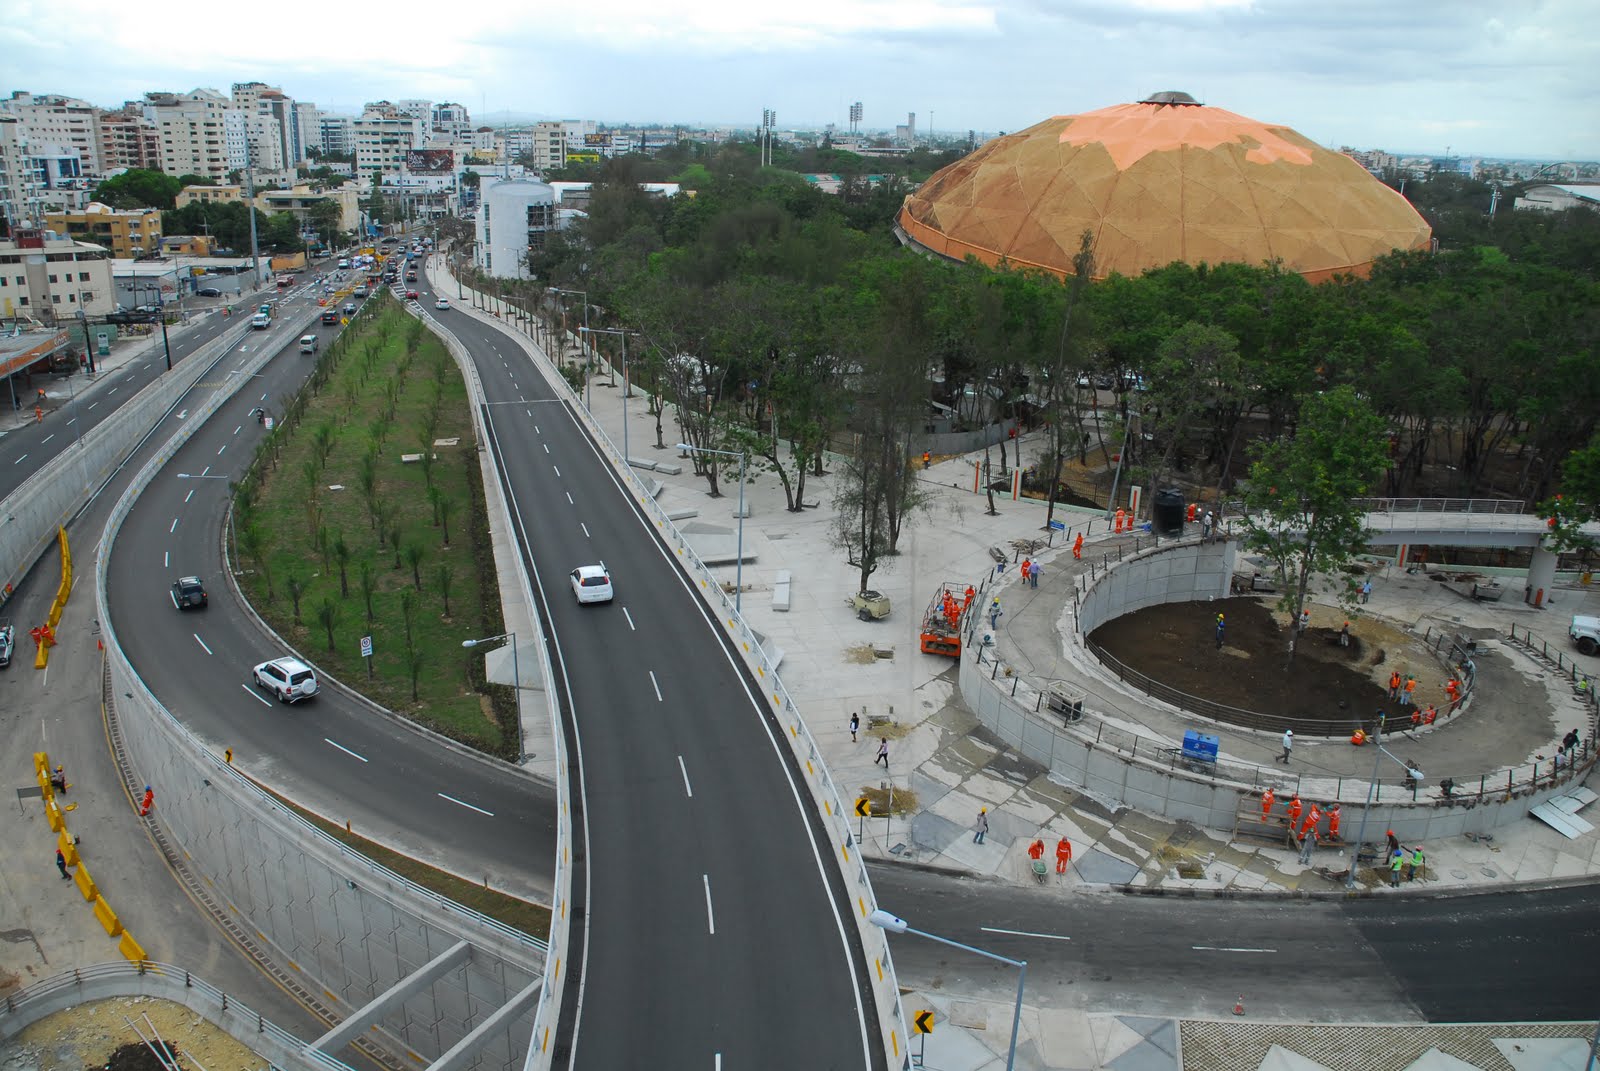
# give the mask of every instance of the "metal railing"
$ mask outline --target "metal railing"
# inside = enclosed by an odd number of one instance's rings
[[[1525,628],[1519,630],[1514,623],[1508,628],[1508,640],[1543,660],[1572,681],[1575,693],[1584,704],[1590,715],[1590,736],[1596,731],[1597,701],[1596,688],[1600,681],[1592,674],[1583,668],[1562,648],[1551,649],[1548,642]]]
[[[1368,513],[1464,513],[1484,515],[1527,515],[1526,503],[1522,500],[1452,498],[1370,498],[1352,500]]]

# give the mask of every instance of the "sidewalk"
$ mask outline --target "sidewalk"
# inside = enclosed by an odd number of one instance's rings
[[[1053,888],[1064,897],[1090,885],[1121,884],[1193,894],[1289,896],[1343,891],[1327,875],[1347,868],[1348,860],[1323,851],[1309,868],[1288,848],[1230,841],[1225,834],[1135,812],[1054,781],[983,732],[956,692],[954,661],[921,653],[917,636],[923,607],[941,582],[974,583],[995,570],[988,548],[1043,539],[1044,504],[995,494],[996,516],[987,515],[987,498],[969,490],[981,452],[942,460],[918,475],[935,495],[931,510],[908,520],[897,556],[871,577],[870,586],[890,596],[894,610],[885,621],[860,622],[844,604],[858,576],[829,541],[831,489],[827,478],[807,480],[806,499],[819,507],[788,514],[779,478],[764,474],[746,487],[742,612],[775,658],[843,792],[886,785],[916,793],[916,816],[867,830],[864,849],[878,861],[912,861],[1020,883],[1034,881],[1025,848],[1036,837],[1072,840],[1075,871]],[[1219,1025],[1125,1016],[1096,1016],[1049,1003],[1024,1009],[1033,1056],[1018,1066],[1073,1068],[1315,1068],[1329,1065],[1278,1055],[1234,1039],[1215,1046],[1216,1058],[1177,1060],[1176,1039],[1217,1035]],[[1600,833],[1569,840],[1531,819],[1488,840],[1428,843],[1426,879],[1380,895],[1403,895],[1593,878],[1600,874]],[[1008,588],[1003,655],[1045,680],[1085,673],[1057,632],[1071,575],[1071,534],[1095,520],[1085,556],[1109,539],[1099,515],[1058,507],[1055,516],[1071,527],[1043,556],[1043,577],[1039,589]],[[1369,611],[1405,628],[1428,622],[1455,630],[1501,636],[1512,619],[1558,641],[1572,612],[1600,612],[1600,594],[1559,590],[1554,610],[1464,602],[1402,572],[1377,581]],[[940,1022],[987,1024],[935,1034],[927,1066],[972,1070],[1003,1065],[1011,1009],[962,1001],[942,992],[906,995],[904,1006],[940,1008]],[[663,484],[658,499],[697,549],[722,551],[724,583],[735,582],[736,488],[714,500],[686,462],[681,474],[641,473]],[[1394,1040],[1392,1059],[1336,1064],[1353,1068],[1563,1067],[1553,1050],[1492,1061],[1482,1054],[1494,1044],[1475,1035],[1467,1040],[1441,1035],[1431,1043],[1469,1063],[1434,1062],[1395,1061],[1407,1045]],[[1518,702],[1550,702],[1563,734],[1577,705],[1562,710],[1562,686],[1534,660],[1489,641],[1490,655]],[[1096,675],[1093,689],[1112,714],[1143,735],[1181,739],[1182,715],[1115,688]],[[636,387],[627,409],[632,457],[677,461],[678,432],[667,414],[660,450],[644,396]],[[1229,1022],[1219,1026],[1271,1037],[1284,1052],[1328,1052],[1327,1029]],[[624,393],[603,367],[591,388],[595,417],[621,450]],[[1276,750],[1276,736],[1240,733],[1225,744],[1231,754],[1266,765]],[[1319,773],[1366,776],[1349,746],[1317,745]],[[971,825],[980,807],[988,807],[992,830],[983,845],[972,844]],[[789,610],[773,606],[773,589],[780,570],[791,575]],[[874,763],[879,736],[890,740],[892,778]],[[430,257],[430,278],[440,288],[457,285]],[[454,312],[507,324],[472,307],[471,295]],[[1586,1038],[1590,1026],[1559,1030],[1558,1038]],[[1042,444],[1024,436],[1024,464]],[[852,712],[862,716],[856,742],[847,728]]]

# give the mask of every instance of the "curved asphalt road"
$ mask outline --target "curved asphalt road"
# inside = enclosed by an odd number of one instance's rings
[[[294,341],[306,330],[331,338],[334,328],[298,328],[315,302],[304,293],[279,312],[270,331],[246,333],[242,345],[282,347],[253,385],[238,392],[177,454],[135,503],[115,546],[108,576],[112,618],[120,643],[144,681],[185,724],[219,751],[232,747],[238,765],[333,820],[350,822],[355,830],[443,868],[522,895],[548,899],[554,846],[554,790],[499,764],[446,748],[382,716],[326,681],[319,697],[287,708],[268,700],[247,684],[252,665],[282,653],[254,625],[222,574],[222,531],[230,480],[239,475],[264,431],[249,411],[260,404],[274,413],[310,371],[311,359],[299,356]],[[211,601],[207,611],[177,612],[168,595],[173,579],[193,572],[204,578]],[[231,357],[218,366],[222,376],[243,362]],[[177,414],[156,433],[166,439]]]

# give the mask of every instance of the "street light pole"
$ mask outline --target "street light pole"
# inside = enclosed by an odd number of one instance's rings
[[[630,332],[625,329],[590,329],[586,327],[582,330],[587,334],[603,333],[621,336],[624,386],[623,403],[623,417],[624,457],[625,463],[629,456],[629,434],[627,404],[629,395],[626,342]]]
[[[736,555],[736,591],[735,595],[736,613],[742,610],[742,589],[743,535],[745,511],[745,478],[747,451],[732,451],[693,446],[686,443],[679,443],[677,448],[682,451],[695,452],[732,457],[737,456],[740,461],[739,477],[738,528]]]
[[[881,909],[874,909],[869,916],[869,922],[892,933],[900,934],[909,933],[1019,968],[1019,976],[1010,1043],[1006,1066],[1007,1071],[1013,1071],[1015,1064],[1015,1056],[1026,975],[1027,961],[1014,959],[910,927],[907,922]]]
[[[159,296],[157,304],[163,342],[166,367],[168,371],[172,371],[172,359],[166,321],[164,311],[165,303]]]
[[[513,631],[504,634],[478,639],[462,640],[462,647],[470,649],[478,645],[503,640],[509,640],[513,663],[514,687],[514,704],[516,713],[519,754],[518,764],[527,761],[521,719],[521,693],[519,659],[516,642],[516,635]]]
[[[587,338],[579,349],[584,361],[585,384],[587,396],[586,406],[592,413],[592,377],[590,373],[590,362],[587,350]],[[583,324],[582,333],[587,334],[589,330],[588,307],[587,294],[586,290],[575,290],[552,287],[548,289],[554,293],[580,296],[583,301]]]

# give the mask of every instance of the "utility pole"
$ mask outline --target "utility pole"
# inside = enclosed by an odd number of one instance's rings
[[[246,201],[249,212],[252,277],[252,290],[260,286],[258,237],[256,215],[254,203],[253,162],[247,160],[246,174]]]

